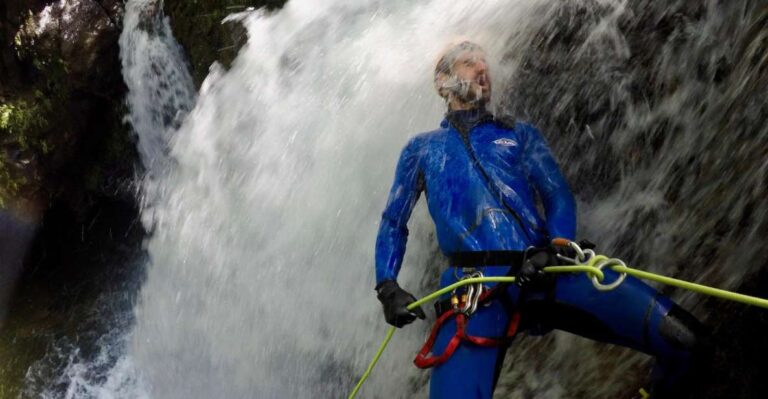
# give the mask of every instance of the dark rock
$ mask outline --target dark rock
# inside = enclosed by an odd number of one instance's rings
[[[247,40],[247,34],[244,28],[237,22],[220,23],[226,16],[233,13],[243,11],[250,7],[258,9],[263,7],[272,10],[282,7],[287,0],[211,0],[203,2],[194,2],[186,0],[164,0],[164,12],[170,17],[170,21],[174,35],[185,50],[191,63],[193,77],[198,87],[207,75],[211,64],[216,61],[220,62],[224,67],[228,67],[234,59],[242,46]]]
[[[38,360],[54,338],[77,331],[78,314],[89,313],[89,306],[101,293],[127,281],[137,281],[133,272],[141,269],[124,261],[140,255],[144,232],[139,222],[134,180],[139,166],[134,137],[122,119],[126,112],[123,100],[125,89],[121,74],[118,41],[121,28],[123,2],[119,0],[4,0],[0,6],[0,177],[0,282],[0,312],[8,310],[0,335],[0,355],[4,360],[0,370],[0,397],[16,397],[25,372],[31,362]],[[24,213],[25,229],[15,220]],[[13,296],[9,296],[11,285],[16,287]]]
[[[764,3],[745,1],[707,3],[683,0],[663,3],[648,1],[628,2],[616,17],[614,6],[603,2],[562,2],[538,31],[522,58],[520,71],[508,89],[503,108],[509,113],[537,124],[549,140],[584,207],[591,210],[605,206],[623,210],[612,215],[623,222],[600,220],[605,226],[616,225],[624,232],[606,231],[588,225],[580,227],[582,234],[597,234],[602,249],[633,264],[676,277],[765,296],[766,273],[764,237],[768,234],[768,186],[765,169],[768,107],[764,97],[768,84],[768,13]],[[748,308],[693,296],[683,304],[714,329],[722,366],[712,376],[700,375],[698,387],[691,387],[690,397],[726,398],[735,397],[765,397],[768,391],[763,377],[768,370],[752,354],[763,352],[767,320]],[[680,291],[662,287],[664,293],[682,296]],[[642,201],[649,193],[659,198]]]
[[[25,220],[23,216],[16,214],[6,210],[0,209],[0,277],[0,322],[0,329],[2,329],[3,323],[3,319],[5,318],[11,296],[14,292],[16,280],[21,272],[24,258],[31,244],[36,228],[36,221]]]
[[[14,1],[4,4],[5,17],[1,22],[3,39],[12,41],[13,54],[4,53],[3,69],[15,71],[2,82],[6,90],[0,92],[0,106],[6,118],[0,129],[10,135],[0,145],[0,202],[46,201],[66,192],[87,192],[75,182],[89,181],[77,175],[95,168],[102,172],[116,169],[100,163],[123,163],[121,178],[127,178],[126,169],[132,169],[136,159],[129,131],[118,122],[124,111],[121,98],[125,90],[120,71],[118,40],[122,15],[122,0],[63,0],[42,2]],[[101,146],[109,148],[123,147],[121,159],[109,159],[88,151]]]
[[[65,70],[66,75],[73,87],[102,95],[113,94],[117,81],[112,77],[119,68],[116,43],[120,33],[120,27],[116,22],[120,20],[121,12],[114,9],[118,3],[114,1],[105,2],[108,8],[95,0],[65,0],[48,5],[39,12],[28,17],[18,33],[17,40],[28,58],[35,60],[42,64],[60,62]]]

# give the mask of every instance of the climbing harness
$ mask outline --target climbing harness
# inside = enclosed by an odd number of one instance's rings
[[[513,313],[507,327],[505,336],[497,338],[492,338],[469,335],[466,331],[468,320],[476,310],[479,304],[487,303],[493,296],[497,288],[486,290],[481,282],[467,285],[465,294],[458,294],[459,287],[453,290],[450,299],[451,308],[443,312],[437,319],[425,343],[414,360],[416,367],[423,369],[434,367],[444,363],[451,357],[462,341],[468,342],[475,345],[489,347],[502,346],[508,344],[515,335],[519,324],[520,316],[518,312]],[[457,330],[447,345],[442,354],[429,356],[431,352],[438,334],[442,325],[455,316]],[[461,280],[476,279],[483,279],[483,274],[477,270],[465,276]]]
[[[689,290],[698,293],[768,309],[768,299],[741,294],[635,269],[628,267],[622,260],[597,254],[592,249],[582,249],[577,243],[563,239],[555,239],[552,243],[557,246],[568,246],[576,253],[574,258],[557,255],[559,259],[575,264],[564,266],[549,266],[542,269],[547,273],[586,273],[592,281],[595,288],[601,291],[611,291],[622,284],[627,275]],[[447,293],[453,293],[458,287],[488,283],[511,283],[515,282],[515,277],[479,277],[470,275],[452,284],[438,290],[408,305],[407,309],[413,309],[423,304],[434,300]],[[386,348],[397,327],[390,327],[384,340],[364,373],[348,397],[348,399],[355,398],[363,384],[367,379]],[[467,314],[457,313],[451,308],[450,312],[456,314],[458,336],[460,316],[464,325],[462,334],[458,341],[463,339],[475,343],[472,339],[479,338],[467,335],[465,330]],[[607,267],[620,274],[615,281],[608,283],[602,283],[605,278],[602,269]],[[432,362],[437,365],[438,360],[448,352],[448,346],[444,353],[436,357],[427,357],[430,346],[422,356],[423,347],[416,359],[425,358],[424,362]],[[512,326],[516,329],[519,320],[513,314],[511,323],[507,330],[507,337]],[[439,326],[436,324],[426,342],[433,341]],[[457,305],[462,310],[467,304],[460,301]],[[438,320],[444,316],[446,320],[453,314],[443,313]],[[482,296],[489,297],[494,290],[488,290]],[[484,298],[478,297],[477,302],[481,304]],[[457,338],[456,334],[451,341]],[[472,308],[471,303],[468,310]]]

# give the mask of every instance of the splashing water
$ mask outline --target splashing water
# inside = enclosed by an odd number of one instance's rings
[[[148,192],[159,194],[150,201],[154,234],[147,244],[152,262],[138,309],[131,354],[149,381],[154,396],[166,398],[213,397],[341,397],[347,392],[385,329],[373,293],[372,253],[376,228],[398,152],[409,135],[435,127],[444,107],[431,88],[430,73],[434,56],[449,36],[461,33],[482,36],[481,28],[505,38],[523,34],[524,20],[544,3],[532,2],[501,11],[501,1],[470,8],[436,1],[415,7],[406,3],[340,2],[320,8],[311,2],[291,2],[271,17],[259,12],[236,15],[248,29],[249,39],[228,73],[215,66],[203,84],[197,103],[170,142],[172,164],[157,181],[148,181]],[[423,331],[413,328],[399,333],[394,346],[366,389],[403,397],[414,388],[395,381],[411,381],[419,388],[421,375],[406,367]],[[415,290],[415,279],[432,249],[422,208],[402,280]],[[503,43],[489,42],[491,54]],[[439,22],[427,17],[441,14]]]
[[[136,324],[118,344],[125,352],[108,379],[121,390],[91,390],[85,397],[226,398],[281,398],[344,397],[366,365],[386,329],[373,293],[373,243],[399,150],[412,134],[435,128],[445,108],[431,87],[432,61],[445,42],[459,34],[477,39],[489,53],[498,109],[536,122],[548,137],[580,200],[580,232],[599,241],[603,250],[627,258],[633,265],[731,289],[759,266],[759,238],[766,232],[765,157],[749,140],[768,138],[765,104],[758,101],[768,57],[760,44],[765,32],[753,28],[753,9],[744,5],[656,6],[630,5],[622,1],[428,2],[382,1],[292,1],[273,15],[257,11],[230,16],[247,27],[249,40],[228,71],[215,64],[197,94],[157,0],[129,0],[121,46],[130,113],[147,173],[143,189],[144,224],[153,232],[146,244],[151,261],[135,312]],[[646,378],[648,357],[555,332],[544,338],[520,337],[511,350],[496,395],[503,397],[621,397]],[[425,322],[399,330],[361,397],[425,397],[428,374],[409,366],[426,330]],[[408,252],[399,282],[418,296],[434,289],[440,263],[431,226],[422,200],[412,217]],[[677,292],[675,298],[707,319],[706,300]],[[717,265],[737,258],[732,274]],[[719,63],[723,58],[730,67],[724,79]],[[652,20],[651,35],[642,29]]]

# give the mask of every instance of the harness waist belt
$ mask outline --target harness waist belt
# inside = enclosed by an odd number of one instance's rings
[[[492,266],[520,266],[525,258],[525,251],[516,251],[500,250],[498,251],[481,251],[459,252],[448,254],[451,267],[469,267]]]

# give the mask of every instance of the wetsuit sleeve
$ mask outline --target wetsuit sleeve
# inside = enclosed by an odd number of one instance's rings
[[[574,240],[576,233],[576,204],[572,193],[545,141],[537,129],[529,125],[519,124],[526,136],[524,151],[524,163],[526,167],[531,181],[540,195],[543,203],[546,215],[547,230],[550,238],[563,238]]]
[[[378,284],[386,280],[395,280],[399,272],[404,256],[408,233],[407,222],[423,188],[423,175],[419,167],[420,148],[413,138],[402,151],[396,170],[394,181],[389,196],[388,201],[382,216],[377,237],[375,254],[376,282]]]

